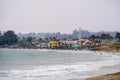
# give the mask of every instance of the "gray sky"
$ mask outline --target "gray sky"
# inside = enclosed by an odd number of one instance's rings
[[[0,0],[0,30],[4,31],[9,30],[13,30],[17,32],[24,32],[22,33],[31,32],[52,32],[71,33],[74,29],[78,29],[80,27],[83,29],[95,32],[103,30],[104,31],[120,31],[120,0]]]

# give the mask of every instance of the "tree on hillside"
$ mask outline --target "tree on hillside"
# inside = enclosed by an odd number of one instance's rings
[[[57,41],[57,37],[53,37],[53,40],[56,41]]]
[[[4,44],[3,39],[3,37],[1,33],[0,34],[0,45],[3,45]]]
[[[100,36],[101,39],[106,39],[106,34],[104,33],[103,32]]]
[[[113,37],[109,34],[102,33],[100,36],[101,39],[113,39]]]
[[[94,40],[96,37],[95,35],[91,35],[89,38]]]
[[[45,39],[48,41],[50,40],[51,41],[57,41],[57,37],[50,37]]]
[[[49,41],[49,37],[48,39],[46,36],[45,41]]]
[[[14,31],[10,30],[6,32],[3,34],[5,44],[9,45],[13,45],[13,44],[17,43],[17,40],[18,42],[17,36]]]
[[[99,38],[98,34],[96,37],[94,34],[89,37],[89,38],[94,40],[95,39],[99,39]]]
[[[119,39],[120,41],[120,33],[117,32],[115,38]]]
[[[41,42],[44,40],[41,38],[39,38],[38,41]]]
[[[28,37],[27,40],[27,42],[31,42],[33,38],[32,37]]]

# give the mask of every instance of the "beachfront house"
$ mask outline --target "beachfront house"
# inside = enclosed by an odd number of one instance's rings
[[[58,48],[59,45],[57,41],[50,41],[50,48],[54,48],[52,49],[57,48]]]

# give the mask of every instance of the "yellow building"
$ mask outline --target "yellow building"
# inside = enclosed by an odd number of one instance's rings
[[[53,48],[57,48],[59,46],[58,42],[54,41],[51,41],[50,43],[50,47]]]

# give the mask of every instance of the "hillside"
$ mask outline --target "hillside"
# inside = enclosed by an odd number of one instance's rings
[[[120,44],[113,44],[106,46],[96,47],[91,50],[95,51],[111,51],[120,52]]]

